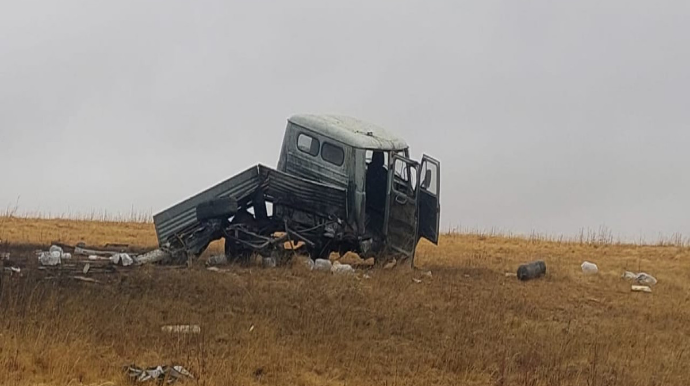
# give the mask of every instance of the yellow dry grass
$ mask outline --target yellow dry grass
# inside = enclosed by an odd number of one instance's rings
[[[202,385],[689,385],[687,364],[690,345],[690,284],[688,277],[690,251],[687,247],[617,245],[557,242],[476,235],[445,235],[438,248],[424,242],[418,249],[417,266],[432,273],[432,277],[404,269],[370,271],[371,279],[335,276],[293,268],[266,269],[230,267],[228,272],[209,272],[201,266],[180,270],[146,267],[105,279],[107,284],[41,280],[41,274],[27,270],[24,277],[4,276],[0,290],[0,385],[127,384],[120,367],[131,362],[144,366],[166,363],[182,364],[193,372]],[[0,219],[0,238],[23,243],[45,243],[59,238],[66,242],[156,244],[151,225]],[[624,269],[652,273],[659,281],[652,294],[630,293],[630,283],[619,278]],[[544,258],[548,272],[546,278],[521,283],[503,273],[514,272],[521,262]],[[201,324],[203,334],[182,336],[161,333],[161,324]],[[583,277],[579,266],[584,259],[599,264],[600,274]],[[25,253],[17,246],[12,253]]]

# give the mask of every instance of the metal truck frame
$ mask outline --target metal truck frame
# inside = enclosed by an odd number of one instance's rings
[[[154,222],[160,247],[169,252],[174,260],[187,260],[199,256],[212,241],[225,238],[225,254],[231,259],[245,260],[255,254],[274,257],[280,262],[295,253],[304,253],[313,258],[324,258],[335,252],[342,254],[351,250],[364,258],[374,257],[376,262],[383,263],[393,258],[407,260],[413,265],[416,246],[422,237],[438,245],[440,216],[440,161],[425,155],[420,162],[410,159],[408,146],[404,140],[375,125],[349,117],[329,115],[296,115],[288,118],[277,169],[259,164],[155,215]]]

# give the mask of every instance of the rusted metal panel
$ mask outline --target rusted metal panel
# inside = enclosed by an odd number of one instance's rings
[[[196,206],[203,202],[216,198],[226,197],[230,196],[239,199],[252,193],[259,185],[259,166],[256,165],[237,175],[214,186],[153,216],[159,244],[163,244],[169,237],[197,224],[196,211]]]

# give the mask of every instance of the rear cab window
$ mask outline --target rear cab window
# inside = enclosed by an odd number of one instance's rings
[[[297,138],[297,147],[299,150],[312,156],[317,156],[319,152],[320,145],[319,140],[309,135],[304,133],[300,133]]]
[[[324,142],[321,149],[321,155],[322,159],[328,162],[337,166],[342,166],[344,162],[344,157],[345,157],[343,148],[337,145],[332,144],[328,142]]]

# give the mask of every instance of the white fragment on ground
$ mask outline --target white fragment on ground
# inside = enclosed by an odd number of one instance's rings
[[[626,272],[621,276],[626,279],[632,280],[639,285],[653,286],[657,284],[657,279],[649,274],[643,272],[639,273],[635,273],[628,271],[624,271]]]
[[[153,263],[164,260],[170,257],[170,254],[160,249],[156,249],[136,257],[136,263],[140,265],[142,264]]]
[[[636,292],[640,292],[651,293],[652,291],[650,287],[646,286],[636,285],[632,285],[631,290],[631,291]]]
[[[342,264],[337,261],[336,260],[333,264],[332,262],[331,272],[335,274],[354,274],[355,272],[354,268],[351,265],[347,264]]]
[[[129,266],[133,264],[134,260],[126,253],[119,253],[112,255],[110,258],[111,262],[116,265]]]
[[[599,270],[596,264],[586,261],[584,261],[581,265],[581,269],[583,273],[583,274],[588,275],[597,274]]]
[[[162,332],[171,333],[181,333],[186,334],[188,333],[197,334],[201,332],[201,327],[197,325],[168,325],[160,327]]]
[[[61,260],[62,254],[61,250],[56,250],[51,247],[51,251],[45,252],[39,252],[38,259],[41,264],[45,266],[55,266],[61,264]]]

